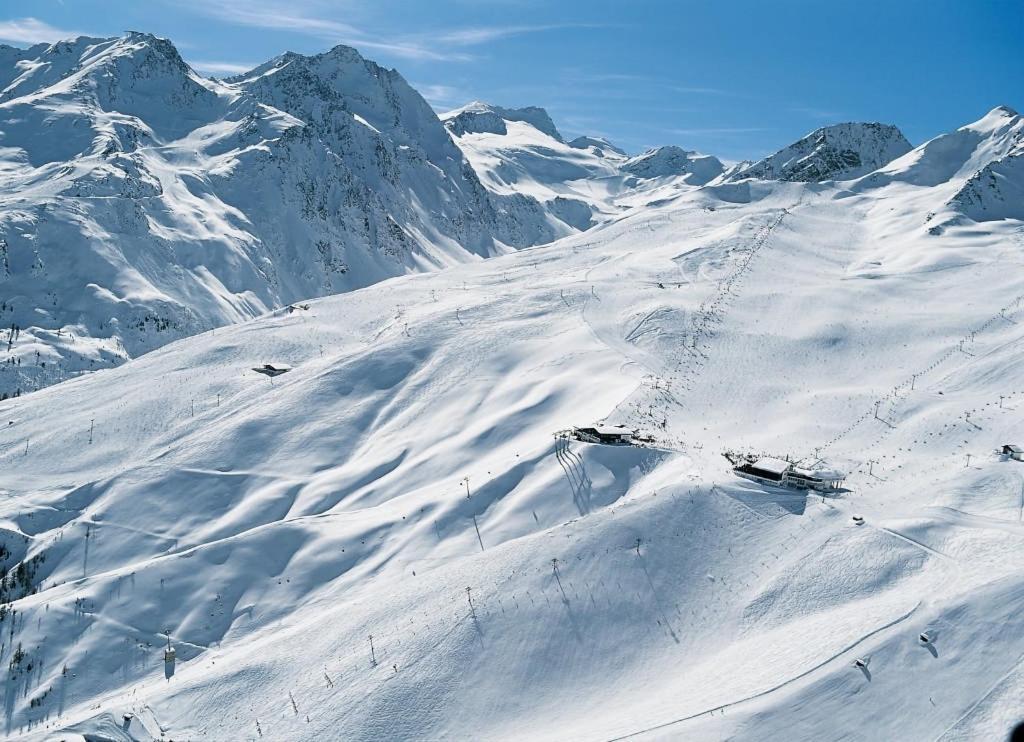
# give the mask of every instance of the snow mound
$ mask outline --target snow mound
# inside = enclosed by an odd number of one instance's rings
[[[817,182],[853,179],[877,169],[909,151],[912,147],[897,127],[878,123],[844,123],[821,128],[770,156],[732,174],[731,179],[756,178],[760,179],[805,182]]]
[[[621,166],[622,170],[641,178],[656,178],[682,176],[685,182],[695,185],[703,185],[723,174],[724,168],[721,162],[715,157],[685,150],[676,146],[664,146],[649,150],[628,160]]]

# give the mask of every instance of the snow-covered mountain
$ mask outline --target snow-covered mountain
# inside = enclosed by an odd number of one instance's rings
[[[748,178],[804,182],[820,182],[830,180],[846,180],[861,176],[887,164],[910,150],[912,146],[895,126],[876,123],[844,123],[821,128],[768,157],[731,174],[730,179],[737,180]]]
[[[0,667],[6,667],[0,735],[21,740],[735,739],[999,739],[1019,719],[1024,675],[1024,466],[1002,448],[1024,442],[1024,232],[1021,116],[1006,107],[911,150],[896,128],[851,123],[824,129],[759,163],[733,165],[673,146],[631,156],[597,136],[565,140],[545,111],[474,104],[439,118],[401,78],[342,46],[316,57],[287,54],[224,82],[195,75],[168,41],[132,35],[0,51],[0,339],[7,347],[0,384],[50,384],[76,368],[103,369],[0,402]],[[766,454],[847,473],[842,488],[819,495],[736,478],[722,453]],[[565,429],[598,422],[642,432],[636,445],[599,445],[566,436]]]
[[[526,193],[540,201],[553,216],[581,230],[649,203],[660,201],[709,182],[723,173],[723,166],[717,158],[671,146],[656,148],[632,158],[621,149],[599,137],[581,136],[566,143],[544,108],[510,109],[477,101],[444,114],[441,118],[487,188],[498,194]]]
[[[458,109],[448,112],[443,118],[446,127],[457,137],[473,133],[486,133],[502,135],[508,135],[507,121],[527,124],[534,129],[559,142],[564,141],[546,110],[533,106],[515,109],[494,106],[476,100]],[[573,140],[577,143],[570,146],[579,147],[580,140]]]
[[[385,70],[345,46],[311,57],[288,53],[236,79],[223,82],[200,77],[185,64],[170,41],[132,32],[115,40],[84,38],[26,49],[0,48],[0,274],[0,326],[16,328],[20,353],[0,374],[0,395],[45,385],[75,372],[115,364],[177,338],[247,318],[298,300],[349,290],[395,275],[441,267],[547,241],[575,231],[525,194],[491,194],[482,185],[427,103],[393,70]]]
[[[125,364],[0,403],[0,540],[4,580],[0,656],[7,670],[3,735],[27,739],[736,739],[999,739],[1018,716],[1024,687],[1024,527],[1020,524],[1024,465],[995,452],[1024,438],[1024,286],[1024,232],[1018,220],[951,226],[938,236],[921,229],[920,199],[950,185],[866,187],[748,180],[693,189],[547,246],[381,283],[173,343]],[[721,454],[725,449],[767,453],[847,471],[845,490],[822,497],[737,479]],[[654,442],[641,446],[601,446],[552,437],[558,430],[599,421],[642,429]],[[268,363],[291,369],[271,379],[255,370]]]
[[[1024,118],[1008,106],[998,106],[978,121],[932,139],[857,182],[856,190],[886,187],[916,192],[933,231],[941,231],[946,225],[961,223],[964,217],[979,222],[1024,218]]]
[[[679,147],[670,145],[652,149],[628,160],[620,168],[626,172],[641,178],[650,178],[679,177],[689,185],[705,185],[724,173],[724,165],[715,157],[685,150]]]

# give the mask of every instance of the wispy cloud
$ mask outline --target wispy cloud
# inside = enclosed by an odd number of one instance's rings
[[[434,109],[440,112],[449,110],[468,101],[470,96],[460,89],[449,85],[416,82],[412,85]]]
[[[527,34],[542,33],[547,31],[600,27],[595,24],[579,24],[520,25],[514,26],[472,27],[440,32],[432,37],[442,43],[460,46],[470,46],[488,43],[505,38]]]
[[[369,33],[350,24],[317,15],[312,7],[303,8],[301,2],[282,6],[273,3],[245,2],[238,0],[222,0],[218,2],[191,2],[191,7],[195,12],[235,25],[289,31],[325,40],[331,43],[345,43],[367,50],[386,52],[405,59],[444,61],[466,61],[469,57],[465,54],[435,49],[414,40],[400,39],[389,39]]]
[[[76,31],[60,29],[32,17],[0,21],[0,41],[4,41],[17,44],[52,43],[56,41],[83,35]]]
[[[205,0],[186,0],[193,11],[234,25],[289,31],[336,43],[345,43],[363,50],[376,51],[411,60],[465,62],[476,58],[464,49],[514,36],[568,28],[594,27],[593,24],[566,24],[499,26],[482,26],[433,30],[414,34],[388,35],[334,19],[329,16],[333,9],[314,0],[295,0],[286,4],[267,0],[220,0],[216,2]]]
[[[713,86],[688,84],[658,76],[624,73],[592,72],[575,68],[561,70],[561,75],[566,82],[585,85],[623,85],[633,93],[634,97],[649,95],[653,90],[684,95],[703,95],[732,96],[736,94],[731,91]]]
[[[252,69],[257,65],[251,64],[242,64],[230,62],[197,60],[189,62],[190,66],[196,70],[207,74],[227,76],[241,74]]]

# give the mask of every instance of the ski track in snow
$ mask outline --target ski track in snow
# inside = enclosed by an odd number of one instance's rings
[[[133,123],[96,89],[88,119],[122,149],[72,159],[78,170],[17,167],[24,186],[65,217],[77,208],[94,234],[86,243],[104,253],[147,218],[160,250],[143,258],[173,266],[171,284],[133,283],[142,306],[184,306],[172,343],[118,334],[95,322],[72,338],[40,324],[5,337],[12,349],[116,365],[0,403],[0,539],[7,550],[9,609],[0,623],[5,735],[25,739],[467,739],[790,738],[922,739],[997,738],[1007,730],[1024,655],[1024,472],[995,449],[1023,438],[1022,232],[1012,197],[1024,123],[1006,108],[912,150],[895,128],[852,123],[820,130],[744,171],[675,147],[629,157],[597,138],[565,143],[544,111],[473,104],[438,119],[403,80],[343,47],[313,58],[288,54],[230,82],[203,81],[181,65],[169,43],[134,33],[120,40],[74,42],[42,51],[52,66],[27,69],[0,107],[36,116],[34,95],[59,103],[52,122],[64,132],[70,83],[102,69],[150,71],[152,135]],[[849,472],[845,489],[824,497],[737,481],[721,455],[727,449],[825,462]],[[263,168],[280,154],[301,170],[330,161],[372,181],[359,198],[281,169],[294,211],[265,210]],[[24,209],[0,203],[4,254],[54,308],[54,288]],[[605,420],[637,427],[655,439],[649,446],[595,446],[564,438],[566,428]],[[364,228],[361,220],[329,221],[343,203],[381,230],[336,261],[338,245]],[[227,245],[235,263],[179,272],[191,250]],[[315,267],[291,248],[329,234]],[[86,308],[122,302],[104,276]],[[184,106],[203,126],[183,133],[168,112]],[[288,364],[288,373],[271,379],[254,370],[268,363]],[[65,373],[37,366],[40,387]],[[69,230],[38,222],[46,240]],[[203,245],[170,237],[192,228]]]

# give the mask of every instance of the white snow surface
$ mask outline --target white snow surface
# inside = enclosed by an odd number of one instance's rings
[[[673,146],[655,148],[634,157],[600,137],[581,136],[566,143],[542,108],[510,109],[477,101],[442,115],[442,120],[486,187],[498,194],[527,194],[541,203],[553,217],[580,230],[620,217],[632,210],[660,202],[710,182],[723,174],[723,165],[717,158]]]
[[[1015,219],[951,224],[930,232],[921,205],[957,185],[911,183],[903,174],[936,154],[926,145],[885,170],[886,185],[744,181],[698,187],[554,243],[420,275],[407,275],[171,343],[129,362],[0,403],[0,519],[7,566],[25,564],[0,629],[6,678],[3,732],[18,739],[504,739],[999,740],[1019,718],[1024,676],[1024,466],[994,453],[1001,444],[1024,441],[1024,225]],[[728,449],[847,472],[846,491],[827,496],[764,487],[734,477],[721,453]],[[646,447],[589,445],[553,437],[558,430],[598,422],[638,428],[656,441]],[[251,370],[268,362],[292,367],[272,380]],[[177,655],[172,666],[164,662],[165,631]]]
[[[857,181],[853,189],[885,188],[911,198],[915,193],[922,208],[928,208],[927,219],[936,235],[948,226],[976,222],[1024,219],[1024,118],[1008,106],[998,106],[978,121],[931,140]]]
[[[169,41],[138,32],[114,39],[84,38],[26,49],[0,48],[0,326],[20,328],[18,344],[3,360],[15,359],[0,372],[0,396],[30,390],[84,371],[115,365],[180,337],[252,317],[297,300],[359,288],[396,275],[432,270],[550,241],[576,231],[526,195],[488,193],[427,103],[396,71],[383,69],[344,45],[313,57],[288,53],[228,82],[205,79],[190,69]]]

